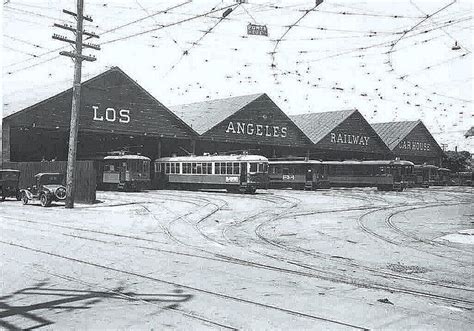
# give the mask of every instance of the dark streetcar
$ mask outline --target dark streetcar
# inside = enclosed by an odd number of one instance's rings
[[[139,155],[113,155],[104,157],[103,161],[102,180],[99,186],[100,189],[112,190],[137,191],[144,189],[149,188],[151,183],[150,176],[150,158]]]
[[[331,186],[348,187],[377,187],[378,190],[391,190],[401,191],[407,187],[409,183],[409,179],[413,171],[414,163],[402,160],[375,160],[373,161],[323,161],[328,167],[328,176]]]
[[[269,161],[269,188],[289,188],[311,190],[321,188],[329,188],[330,184],[327,176],[328,170],[328,166],[317,160],[277,160],[273,161]]]

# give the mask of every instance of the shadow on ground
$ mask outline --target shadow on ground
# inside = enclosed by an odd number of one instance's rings
[[[178,308],[179,304],[190,300],[193,296],[190,294],[183,294],[181,289],[174,290],[173,293],[138,293],[126,291],[124,287],[118,287],[109,291],[77,290],[73,289],[57,288],[49,286],[47,282],[41,282],[31,287],[25,288],[6,296],[0,297],[0,327],[9,330],[13,330],[34,329],[54,324],[55,322],[43,316],[43,311],[50,310],[56,310],[68,312],[76,310],[92,309],[94,305],[106,300],[121,300],[135,302],[143,302],[156,304],[163,309],[173,309]],[[18,304],[23,301],[29,304]]]

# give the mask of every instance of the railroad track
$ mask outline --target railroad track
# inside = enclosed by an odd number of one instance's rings
[[[402,236],[433,246],[438,247],[445,247],[466,253],[470,255],[474,255],[473,250],[461,249],[463,248],[453,246],[447,243],[439,242],[433,240],[422,238],[418,236],[408,232],[404,231],[395,225],[393,221],[393,217],[402,213],[405,213],[409,211],[421,209],[425,208],[440,207],[438,206],[433,206],[429,205],[431,206],[416,207],[395,212],[390,214],[389,217],[385,219],[385,223],[394,231]],[[457,204],[463,204],[462,202]]]
[[[474,304],[474,300],[471,300],[433,293],[426,291],[417,290],[398,286],[392,286],[358,279],[346,276],[342,273],[319,268],[293,259],[276,255],[265,254],[265,256],[281,261],[285,261],[291,264],[319,273],[320,275],[314,275],[315,277],[330,281],[348,284],[364,288],[382,290],[393,293],[394,292],[439,300],[452,304],[463,305],[462,308],[471,310]],[[392,277],[418,281],[427,283],[431,285],[440,286],[452,289],[466,291],[470,293],[474,292],[474,289],[470,288],[449,285],[429,280],[429,281],[411,277],[407,277],[390,273],[378,271],[377,269],[367,268],[363,268],[373,272],[383,277]],[[309,256],[321,258],[322,257],[302,250],[287,247],[271,240],[260,234],[257,234],[260,239],[274,246],[286,251],[299,252]],[[361,270],[362,265],[351,265]]]
[[[390,238],[386,236],[380,234],[371,229],[365,225],[363,220],[372,214],[382,211],[387,211],[394,208],[382,208],[375,210],[371,211],[360,216],[357,221],[359,228],[364,232],[368,234],[373,237],[377,238],[385,242],[392,244],[396,246],[402,246],[403,242],[394,238]],[[410,238],[422,243],[428,243],[432,246],[436,246],[439,247],[444,245],[438,245],[438,243],[429,243],[428,241],[424,242],[421,238],[413,237],[407,234],[400,230],[398,231],[396,227],[391,225],[388,219],[393,215],[397,214],[398,212],[395,212],[384,218],[384,222],[391,230],[405,238]],[[428,250],[413,246],[409,246],[409,247],[418,251],[442,258],[461,263],[465,263],[465,261],[455,258],[451,256],[447,256]],[[423,204],[425,205],[414,206],[408,209],[405,209],[399,212],[403,212],[407,210],[413,210],[425,208],[439,207],[439,204],[428,204],[430,205]],[[451,206],[470,203],[468,202],[444,202],[444,206]]]
[[[0,240],[0,243],[14,247],[19,248],[41,254],[50,256],[85,265],[113,272],[161,283],[180,287],[186,289],[210,295],[217,297],[239,302],[264,308],[288,314],[299,317],[313,320],[329,322],[336,325],[348,327],[361,330],[369,330],[367,328],[337,320],[316,315],[302,312],[273,305],[244,298],[231,295],[198,287],[175,282],[160,278],[142,274],[113,267],[108,266],[98,263],[84,260],[31,247],[11,242]]]

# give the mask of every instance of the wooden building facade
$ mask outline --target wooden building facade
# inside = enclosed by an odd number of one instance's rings
[[[78,159],[93,159],[110,151],[129,148],[153,158],[179,152],[181,148],[189,150],[196,135],[194,131],[155,98],[117,67],[114,67],[107,71],[82,83],[79,118]],[[2,159],[6,162],[17,161],[67,160],[67,144],[69,137],[70,116],[72,97],[72,88],[4,118],[2,129]]]
[[[442,167],[442,160],[444,155],[443,151],[424,124],[419,120],[417,121],[404,121],[396,122],[376,123],[372,124],[373,127],[393,153],[395,157],[410,161],[416,164],[430,164]]]

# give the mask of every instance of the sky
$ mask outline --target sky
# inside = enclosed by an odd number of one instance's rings
[[[156,0],[85,0],[85,14],[93,17],[93,22],[86,22],[85,29],[98,34],[100,38],[87,41],[101,45],[101,51],[88,49],[83,53],[97,56],[96,62],[84,62],[82,79],[85,80],[117,65],[166,106],[255,93],[266,92],[287,115],[357,108],[370,123],[421,119],[440,144],[446,144],[446,149],[474,150],[474,138],[465,139],[463,135],[474,124],[472,70],[473,0],[408,0],[388,1],[326,0],[315,8],[315,1],[283,0],[278,1],[250,0],[240,5],[233,0],[167,1]],[[72,50],[71,46],[51,38],[53,33],[73,37],[71,32],[53,27],[54,23],[76,25],[73,17],[63,13],[62,9],[76,11],[75,0],[4,0],[2,11],[2,117],[13,113],[71,87],[73,74],[73,60],[58,54],[60,50]],[[268,36],[247,35],[248,23],[268,26]],[[229,8],[233,9],[223,20],[222,13]]]

